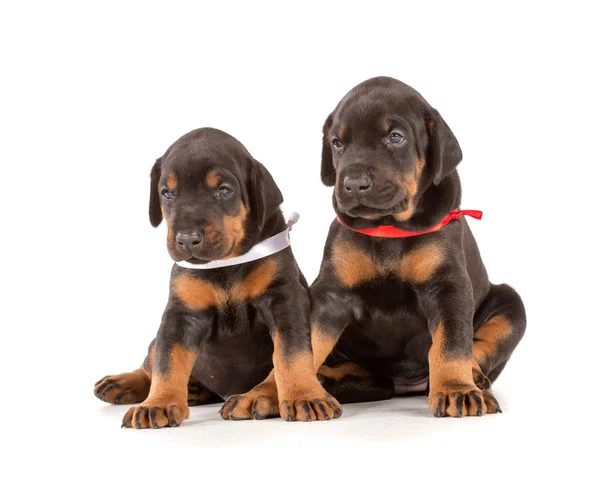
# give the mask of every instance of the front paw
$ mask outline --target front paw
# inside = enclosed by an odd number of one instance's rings
[[[228,397],[223,406],[219,412],[224,420],[241,420],[254,419],[259,420],[279,416],[278,400],[275,389],[272,393],[251,391],[240,395],[232,395]]]
[[[307,422],[317,420],[328,420],[340,417],[344,411],[338,401],[324,390],[315,388],[316,389],[307,390],[302,393],[293,394],[287,394],[281,401],[279,407],[280,414],[283,419],[287,421],[303,421]]]
[[[439,387],[431,387],[428,399],[430,409],[434,416],[439,417],[443,417],[448,416],[452,417],[473,416],[481,416],[488,412],[482,391],[478,387],[473,384],[462,383],[458,382],[447,382]]]
[[[122,427],[142,429],[148,428],[175,427],[179,426],[183,421],[189,417],[189,408],[185,403],[177,402],[154,402],[151,400],[147,400],[139,406],[130,408],[126,413],[122,422]]]

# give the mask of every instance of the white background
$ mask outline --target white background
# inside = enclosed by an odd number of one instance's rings
[[[244,3],[215,7],[216,2],[170,3],[161,8],[149,2],[18,3],[18,8],[3,3],[0,11],[2,230],[0,262],[2,339],[1,444],[10,452],[0,477],[16,488],[35,482],[69,488],[183,485],[194,488],[241,485],[252,488],[376,485],[443,488],[579,482],[579,489],[597,485],[592,458],[598,444],[598,307],[597,180],[599,163],[598,26],[592,3],[530,3],[396,2],[367,1],[353,7],[348,2]],[[326,423],[226,422],[218,418],[218,405],[191,409],[191,419],[180,428],[146,432],[118,428],[125,407],[108,407],[91,393],[95,379],[138,367],[157,328],[166,300],[171,262],[166,252],[164,226],[153,230],[147,216],[150,166],[177,137],[192,129],[210,125],[231,133],[271,170],[289,206],[302,214],[292,236],[295,254],[310,283],[316,277],[328,226],[332,219],[331,191],[319,182],[321,125],[341,97],[358,82],[376,75],[391,75],[415,87],[439,110],[460,141],[465,159],[459,167],[464,189],[463,207],[484,210],[484,220],[470,222],[493,282],[508,282],[522,294],[528,313],[528,332],[494,388],[505,413],[480,419],[436,420],[429,414],[424,397],[348,406],[342,419]]]

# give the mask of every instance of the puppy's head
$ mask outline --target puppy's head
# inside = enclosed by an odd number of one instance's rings
[[[156,227],[165,219],[168,227],[167,245],[169,253],[175,262],[183,260],[198,264],[213,260],[234,257],[246,251],[255,244],[262,228],[269,218],[278,210],[283,198],[271,175],[262,164],[253,159],[244,146],[234,138],[223,132],[209,127],[189,132],[174,143],[152,168],[149,212],[151,224]]]
[[[430,185],[437,186],[450,174],[463,158],[458,142],[448,126],[436,110],[432,108],[418,92],[400,81],[386,77],[378,77],[366,81],[352,89],[340,102],[332,114],[327,118],[323,130],[321,179],[325,185],[334,186],[334,206],[337,212],[351,217],[372,220],[390,216],[397,222],[409,220],[417,208],[420,197]]]

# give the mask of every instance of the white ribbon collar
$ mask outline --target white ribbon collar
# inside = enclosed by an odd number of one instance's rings
[[[233,266],[257,260],[274,254],[290,246],[290,232],[293,226],[299,219],[299,213],[293,212],[288,219],[287,226],[285,230],[255,245],[246,253],[236,257],[225,259],[211,261],[203,264],[193,264],[186,261],[174,262],[180,267],[188,269],[212,269]]]

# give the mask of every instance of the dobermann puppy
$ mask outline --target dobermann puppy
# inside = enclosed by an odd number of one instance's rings
[[[464,217],[460,217],[461,187],[456,168],[463,156],[456,138],[438,112],[414,89],[395,79],[380,76],[357,85],[341,101],[324,123],[321,176],[324,185],[334,186],[333,205],[338,218],[330,227],[319,275],[310,288],[312,339],[316,365],[326,362],[319,372],[324,385],[341,403],[381,399],[408,392],[428,393],[429,406],[434,416],[478,415],[501,412],[490,385],[498,376],[525,332],[526,319],[523,302],[510,286],[490,284],[474,238]]]
[[[308,287],[289,247],[271,255],[246,263],[211,269],[191,269],[177,264],[205,264],[212,261],[242,256],[258,243],[287,229],[279,207],[283,198],[270,173],[233,137],[216,129],[204,128],[187,133],[173,144],[152,168],[149,212],[151,224],[156,228],[164,218],[168,228],[167,249],[175,262],[171,274],[169,299],[156,337],[142,366],[133,372],[102,378],[95,386],[95,395],[106,402],[117,404],[142,403],[129,409],[122,420],[125,427],[150,428],[177,426],[190,415],[188,406],[226,399],[220,415],[227,420],[258,419],[281,414],[284,419],[305,421],[330,419],[342,415],[341,406],[319,385],[311,351]]]

